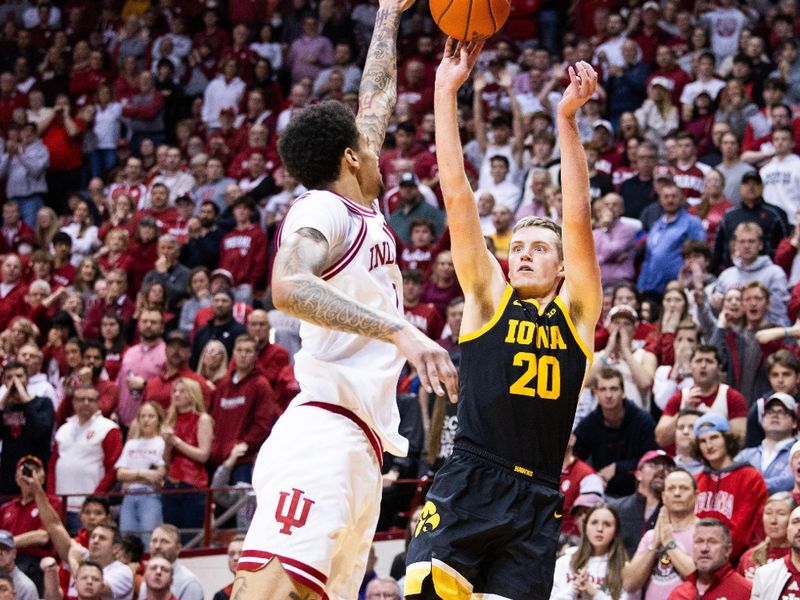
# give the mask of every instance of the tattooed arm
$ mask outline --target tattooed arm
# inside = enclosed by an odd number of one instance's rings
[[[395,344],[403,355],[416,367],[422,384],[429,392],[434,391],[440,396],[444,393],[442,382],[451,398],[457,399],[457,374],[446,351],[401,317],[390,315],[371,308],[348,297],[320,277],[329,262],[329,244],[317,229],[303,228],[290,235],[282,243],[275,257],[272,282],[272,299],[276,308],[307,322],[323,327],[360,335]]]
[[[383,144],[386,129],[397,99],[397,62],[396,39],[403,4],[402,0],[380,0],[371,41],[368,51],[359,91],[359,110],[356,121],[358,129],[366,139],[369,148],[379,155]]]

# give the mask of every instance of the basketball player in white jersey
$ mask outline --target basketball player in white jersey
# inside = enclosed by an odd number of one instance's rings
[[[396,35],[404,0],[380,0],[373,35],[362,79],[357,117],[341,103],[326,102],[307,108],[290,123],[280,139],[279,151],[287,171],[310,191],[296,201],[282,222],[272,277],[272,298],[276,307],[301,319],[302,346],[295,359],[295,374],[302,390],[273,428],[256,461],[253,482],[259,503],[244,544],[231,597],[236,600],[302,598],[357,599],[378,517],[382,486],[381,463],[384,450],[402,457],[407,451],[407,440],[398,434],[399,415],[395,400],[398,377],[406,359],[418,370],[421,385],[429,392],[457,397],[457,374],[448,354],[403,318],[402,277],[396,263],[395,240],[380,211],[377,200],[384,190],[377,161],[396,98]]]

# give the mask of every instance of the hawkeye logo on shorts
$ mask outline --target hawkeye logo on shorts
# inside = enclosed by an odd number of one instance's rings
[[[301,528],[306,524],[311,506],[315,502],[307,498],[303,498],[304,491],[293,488],[291,492],[279,492],[280,496],[274,519],[283,525],[279,532],[288,535],[292,535],[292,528]],[[291,494],[291,500],[289,504],[288,511],[284,512],[286,501]],[[302,508],[298,509],[302,499]]]
[[[414,537],[418,536],[423,532],[429,532],[435,530],[440,523],[441,519],[436,507],[431,501],[426,501],[419,519],[415,532]]]

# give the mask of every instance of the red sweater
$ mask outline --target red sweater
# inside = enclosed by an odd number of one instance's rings
[[[267,247],[267,237],[258,225],[253,224],[243,230],[235,229],[223,237],[220,244],[220,255],[219,268],[229,270],[233,276],[235,285],[248,284],[255,286],[259,278],[264,275],[266,269]]]
[[[20,282],[14,288],[10,290],[6,296],[0,299],[0,330],[6,329],[10,321],[17,315],[25,314],[26,308],[26,304],[24,298],[27,293],[27,287]]]
[[[761,515],[769,492],[762,476],[754,467],[747,465],[735,464],[718,473],[704,471],[697,475],[697,490],[696,515],[698,519],[707,518],[717,518],[730,527],[733,548],[731,556],[731,561],[736,561],[747,549],[760,541],[763,537],[763,525]]]
[[[254,370],[240,381],[234,382],[235,373],[227,376],[219,381],[212,400],[211,416],[214,420],[214,435],[209,462],[214,468],[226,459],[234,445],[239,442],[246,442],[249,447],[247,453],[240,459],[239,463],[253,463],[261,445],[269,435],[273,425],[280,413],[273,391],[268,381],[258,371]]]
[[[731,563],[727,563],[714,573],[711,585],[702,596],[702,600],[745,600],[750,597],[753,583],[732,569]],[[696,587],[697,573],[693,572],[686,580],[669,594],[668,600],[694,600],[701,598]]]
[[[147,382],[143,392],[142,401],[144,402],[151,401],[160,404],[166,412],[170,406],[172,387],[176,379],[185,377],[196,381],[200,386],[203,395],[205,407],[208,408],[210,404],[213,392],[213,388],[209,382],[201,376],[194,372],[186,365],[173,374],[171,377],[166,377],[164,370],[156,377]]]

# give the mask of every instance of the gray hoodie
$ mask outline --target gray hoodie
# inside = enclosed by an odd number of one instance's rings
[[[45,177],[49,161],[49,151],[42,141],[37,139],[12,157],[5,150],[5,144],[0,149],[0,177],[7,176],[6,191],[7,197],[12,198],[23,197],[46,193],[48,189]]]
[[[759,281],[767,287],[770,293],[770,301],[767,318],[770,324],[777,325],[789,325],[787,313],[787,306],[790,296],[786,274],[781,268],[774,264],[770,257],[761,254],[751,265],[743,265],[738,259],[734,260],[734,266],[725,269],[718,278],[715,291],[723,294],[733,288],[740,288],[753,281]]]

